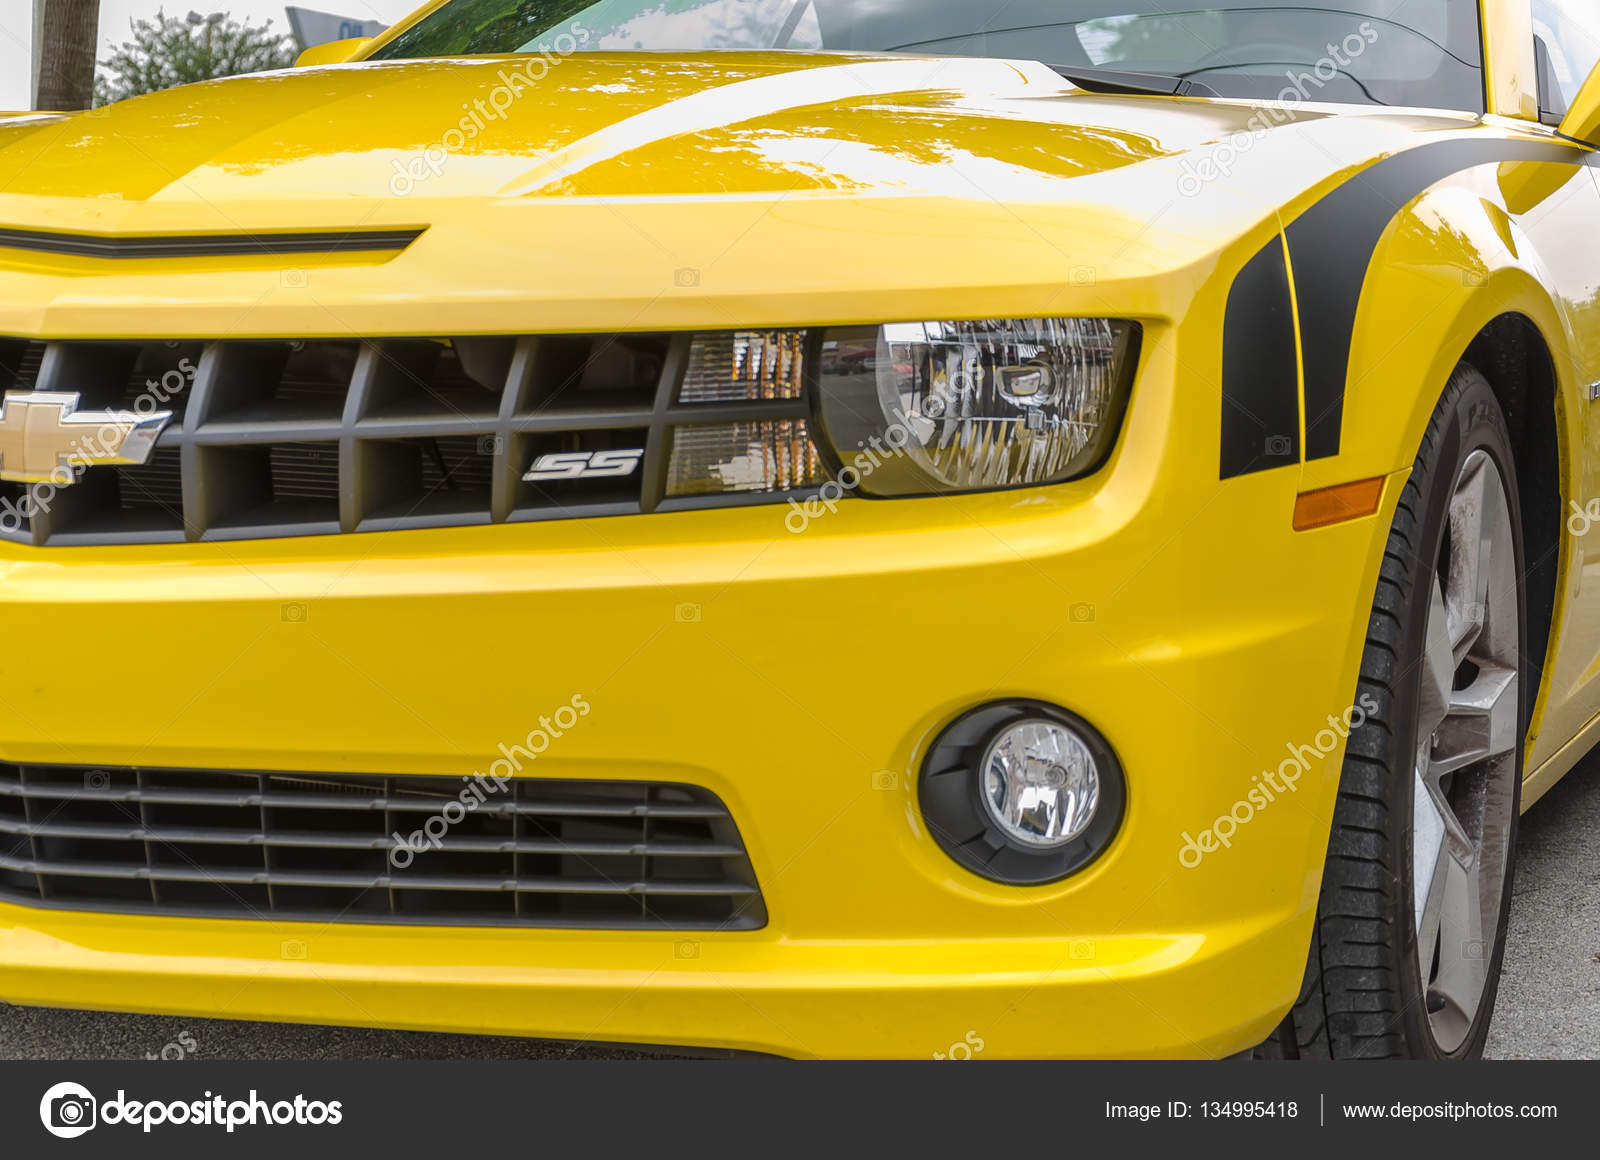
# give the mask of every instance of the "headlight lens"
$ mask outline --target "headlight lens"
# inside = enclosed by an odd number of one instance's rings
[[[888,447],[903,453],[873,458],[873,470],[861,473],[859,491],[885,497],[1051,484],[1088,473],[1104,462],[1119,428],[1137,355],[1138,324],[1112,319],[1044,318],[893,324],[880,327],[830,329],[823,335],[819,380],[819,410],[835,453],[846,466],[860,452]]]
[[[818,486],[826,480],[823,466],[803,419],[679,427],[674,432],[666,489],[668,498],[709,496],[721,494],[780,493]]]
[[[685,369],[669,412],[670,450],[663,493],[666,501],[716,502],[716,496],[760,501],[764,498],[815,489],[829,478],[822,457],[813,441],[805,393],[809,331],[781,330],[698,334],[689,343]]]
[[[803,390],[805,331],[748,331],[698,336],[691,346],[688,363],[677,401],[684,403],[715,403],[800,398]]]

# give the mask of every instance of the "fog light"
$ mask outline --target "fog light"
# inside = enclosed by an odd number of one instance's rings
[[[1121,824],[1127,798],[1122,769],[1108,742],[1082,718],[1056,706],[1036,701],[1005,701],[985,705],[961,715],[938,735],[924,760],[919,785],[919,805],[932,837],[951,858],[973,873],[1006,884],[1027,885],[1054,882],[1084,868],[1107,849]]]
[[[982,762],[982,801],[989,817],[1011,837],[1024,844],[1045,849],[1063,846],[1081,835],[1093,819],[1099,799],[1099,776],[1095,761],[1085,744],[1067,727],[1048,720],[1030,719],[1004,729],[989,745]]]

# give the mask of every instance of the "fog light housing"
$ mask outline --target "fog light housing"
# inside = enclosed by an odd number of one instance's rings
[[[924,762],[919,788],[920,805],[931,834],[948,855],[973,873],[1013,886],[1054,882],[1084,868],[1105,850],[1119,827],[1126,803],[1122,769],[1106,740],[1083,719],[1059,707],[1036,701],[1007,701],[986,705],[962,715],[939,735]]]

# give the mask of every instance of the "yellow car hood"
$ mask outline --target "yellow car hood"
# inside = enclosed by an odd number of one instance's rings
[[[344,199],[424,192],[431,197],[655,193],[664,195],[816,190],[951,192],[959,180],[996,183],[995,194],[1025,193],[1036,183],[1139,163],[1213,138],[1228,118],[1194,115],[1156,119],[1159,138],[1132,115],[1113,116],[1120,101],[1070,111],[1052,100],[1076,90],[1042,66],[990,60],[850,57],[798,54],[729,54],[707,57],[627,54],[572,57],[551,68],[529,56],[381,63],[260,75],[175,89],[63,120],[30,119],[0,127],[0,189],[37,195],[144,201],[258,200],[269,195]]]
[[[284,262],[114,263],[0,251],[0,331],[99,333],[108,302],[140,333],[192,332],[208,314],[255,302],[248,322],[230,314],[229,333],[390,332],[447,327],[446,333],[660,324],[787,320],[802,309],[818,320],[876,317],[875,299],[918,314],[952,299],[972,310],[1048,306],[1038,288],[1101,287],[1194,266],[1197,278],[1229,241],[1257,228],[1299,191],[1424,129],[1461,131],[1461,119],[1402,114],[1340,116],[1304,106],[1271,123],[1247,103],[1087,94],[1039,63],[880,54],[581,54],[552,64],[526,56],[369,63],[266,74],[179,88],[80,115],[0,118],[0,228],[143,235],[419,228],[424,236],[393,261],[305,259],[309,286],[340,323],[284,319],[255,288]],[[1234,141],[1232,167],[1199,182],[1196,165]],[[162,274],[160,303],[150,303],[150,274]]]

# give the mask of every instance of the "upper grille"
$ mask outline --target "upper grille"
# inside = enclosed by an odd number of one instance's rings
[[[0,765],[0,899],[37,906],[283,920],[682,929],[755,929],[766,924],[765,908],[736,827],[721,801],[706,789],[672,784],[515,779],[447,826],[434,847],[391,859],[396,833],[407,838],[460,799],[467,782],[451,777],[391,777]]]
[[[728,352],[689,366],[693,335],[667,333],[345,341],[42,342],[0,338],[0,389],[77,392],[80,409],[174,412],[146,465],[89,467],[70,488],[0,482],[0,538],[37,545],[183,542],[332,534],[629,514],[812,495],[822,478],[800,382],[804,334],[791,331],[725,335]],[[806,469],[781,475],[783,491],[713,497],[676,493],[668,483],[676,432],[720,425],[750,442],[781,429],[787,442],[781,450]],[[523,477],[541,455],[634,451],[632,474],[529,481]],[[759,389],[740,397],[717,386],[717,375],[745,374],[754,365]]]

